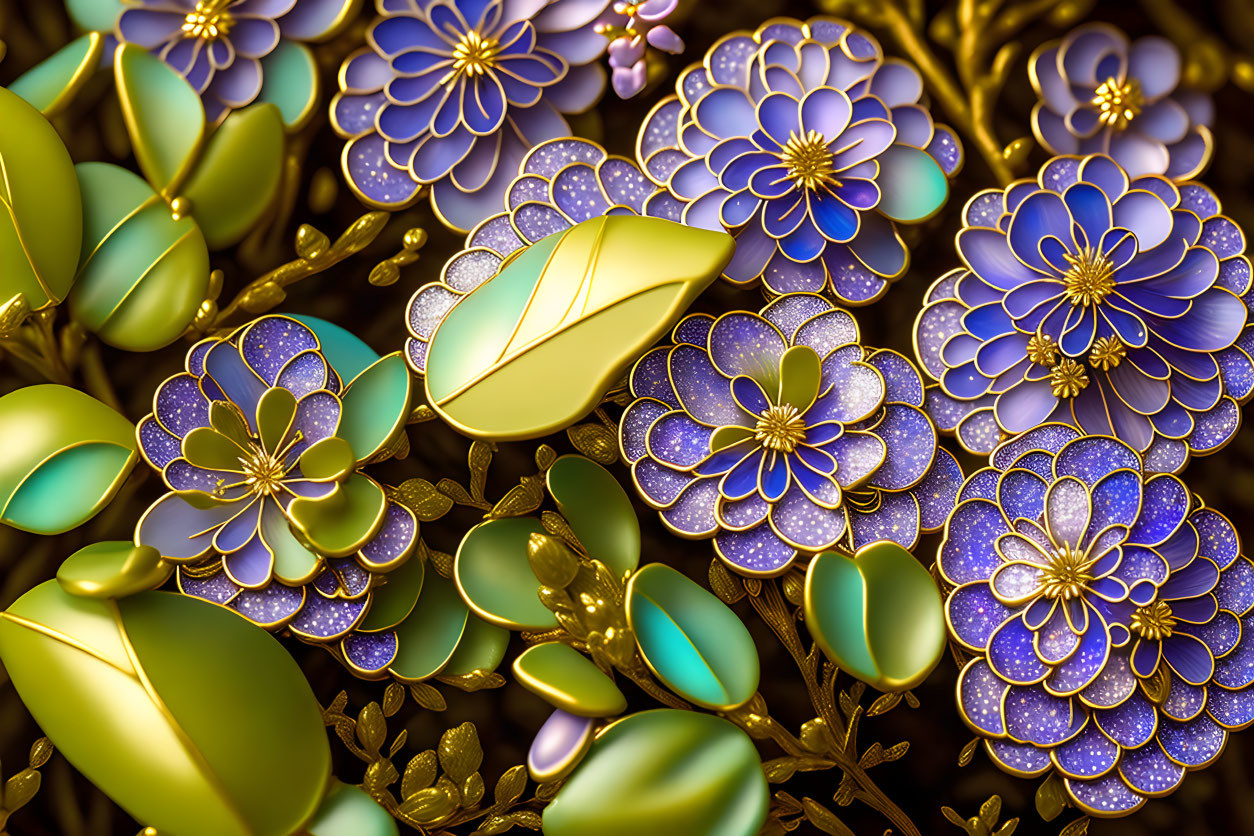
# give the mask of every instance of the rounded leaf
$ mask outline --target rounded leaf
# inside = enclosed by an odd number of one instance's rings
[[[596,724],[593,718],[581,717],[556,709],[537,733],[528,752],[527,767],[531,778],[538,783],[547,783],[563,779],[576,767],[591,747]]]
[[[293,131],[302,127],[314,113],[319,95],[319,80],[317,67],[312,51],[306,46],[291,39],[289,32],[270,53],[261,59],[263,84],[258,97],[259,101],[272,103],[280,111],[283,122]]]
[[[411,387],[410,373],[399,353],[392,353],[378,360],[348,383],[341,397],[343,404],[340,423],[337,435],[349,442],[359,462],[369,460],[392,440],[408,419]]]
[[[946,632],[941,599],[931,574],[906,549],[887,540],[863,545],[852,558],[832,552],[821,553],[812,560],[807,571],[804,598],[805,623],[816,642],[835,663],[854,676],[883,691],[898,691],[913,688],[925,679],[937,665],[945,648]]]
[[[0,398],[0,437],[6,441],[6,454],[0,458],[0,520],[19,529],[41,534],[58,534],[84,523],[108,503],[134,467],[137,455],[134,427],[125,417],[81,391],[54,383],[21,388]]]
[[[370,608],[356,629],[365,632],[375,632],[391,629],[406,619],[416,606],[425,580],[425,563],[416,555],[412,555],[400,567],[386,574],[386,583],[374,586],[371,592]]]
[[[71,19],[81,28],[85,30],[94,30],[100,32],[111,32],[125,7],[123,0],[66,0],[65,5]]]
[[[91,77],[99,66],[104,44],[104,36],[99,32],[91,32],[73,41],[22,75],[9,86],[9,90],[17,94],[38,109],[45,117],[51,117],[64,108],[78,91]]]
[[[205,124],[204,108],[195,90],[166,63],[140,46],[122,42],[114,52],[114,70],[116,84],[125,122],[140,169],[150,184],[164,195],[171,198],[188,174],[202,140]]]
[[[508,440],[534,438],[560,430],[589,412],[643,351],[670,328],[697,295],[717,277],[735,250],[732,237],[653,218],[619,215],[594,218],[546,238],[521,251],[496,274],[458,302],[435,329],[426,359],[425,380],[429,404],[452,426],[473,437]]]
[[[106,541],[87,546],[74,553],[61,564],[55,578],[64,590],[73,595],[92,598],[120,598],[157,587],[166,581],[173,572],[174,564],[165,561],[159,551],[149,546],[137,545],[130,541]]]
[[[948,179],[936,160],[925,151],[907,145],[892,145],[879,156],[880,174],[876,181],[881,191],[881,199],[876,209],[892,220],[913,223],[927,219],[942,207],[948,196]]]
[[[0,658],[35,720],[66,759],[137,820],[178,836],[288,836],[310,819],[318,807],[330,776],[330,752],[318,703],[297,664],[275,638],[224,608],[179,594],[148,591],[115,602],[73,596],[51,580],[28,592],[0,617]]]
[[[652,563],[637,571],[628,583],[626,599],[627,618],[645,661],[663,683],[685,698],[707,708],[729,710],[748,701],[757,690],[760,676],[759,658],[753,640],[739,617],[714,595],[679,572],[664,564]]]
[[[441,673],[450,676],[463,676],[478,670],[494,671],[504,658],[509,643],[510,635],[508,630],[491,624],[471,614],[467,622],[466,629],[454,653]]]
[[[178,193],[190,203],[190,212],[200,227],[210,249],[217,250],[237,243],[251,230],[270,206],[277,191],[283,166],[284,134],[283,121],[276,106],[259,104],[231,113],[211,135],[190,176]]]
[[[357,551],[369,541],[384,523],[387,510],[387,497],[381,486],[372,479],[359,473],[353,473],[344,481],[337,484],[329,494],[319,498],[297,497],[288,504],[288,515],[300,539],[316,552],[331,557],[343,557]]]
[[[92,162],[75,167],[83,196],[83,258],[69,302],[71,317],[110,345],[130,351],[152,351],[177,339],[192,321],[206,295],[209,278],[208,250],[202,233],[190,218],[173,219],[169,207],[142,179],[126,169],[111,164]]]
[[[590,557],[599,560],[620,576],[635,569],[639,562],[641,534],[638,519],[628,496],[620,484],[605,468],[582,456],[567,455],[559,458],[547,472],[547,485],[559,508]]]
[[[610,725],[597,738],[586,756],[543,813],[544,836],[735,836],[755,836],[765,822],[769,805],[768,789],[757,750],[747,735],[728,721],[710,714],[661,708],[629,716]]]
[[[309,836],[399,836],[396,821],[388,812],[359,787],[345,784],[336,779],[332,779],[332,785],[314,819],[305,829]]]
[[[475,614],[493,624],[513,630],[543,631],[558,626],[556,617],[539,599],[540,582],[533,572],[528,557],[528,543],[532,533],[541,533],[545,530],[538,520],[524,517],[489,520],[470,529],[459,546],[454,563],[454,579],[462,597]]]
[[[469,612],[451,583],[437,574],[433,573],[424,579],[422,590],[417,603],[408,617],[397,627],[398,651],[389,669],[392,674],[403,681],[413,682],[429,678],[441,672],[450,661],[467,627]]]
[[[513,665],[514,674],[519,683],[560,710],[581,716],[604,717],[620,714],[628,708],[626,698],[610,677],[599,668],[584,654],[561,642],[546,642],[531,646],[516,658]]]
[[[319,318],[301,314],[291,314],[290,317],[301,322],[312,330],[319,341],[319,350],[344,381],[352,380],[380,359],[378,354],[363,341],[351,332],[340,326]]]
[[[82,205],[72,160],[56,131],[39,111],[17,94],[0,87],[0,185],[0,297],[6,300],[21,292],[33,311],[61,301],[70,290],[78,261],[82,226]]]

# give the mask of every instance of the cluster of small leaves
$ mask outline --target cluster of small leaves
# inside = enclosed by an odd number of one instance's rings
[[[942,813],[948,821],[960,828],[969,836],[1011,836],[1015,831],[1019,822],[1019,818],[1012,818],[997,828],[1002,802],[1000,796],[994,795],[982,804],[978,815],[965,819],[952,808],[946,806],[941,808]]]
[[[617,425],[609,419],[603,409],[597,408],[593,413],[600,421],[576,425],[566,429],[567,436],[574,447],[583,455],[604,466],[609,466],[618,461],[619,455],[617,432]]]
[[[353,718],[344,713],[348,695],[342,691],[324,711],[324,724],[333,727],[339,739],[350,752],[367,765],[361,788],[400,821],[429,834],[445,833],[447,828],[478,820],[476,834],[499,834],[518,826],[536,831],[542,823],[538,811],[523,806],[539,807],[556,793],[557,785],[541,785],[532,799],[523,800],[528,781],[525,766],[519,764],[507,770],[496,782],[490,802],[485,805],[485,782],[479,770],[484,758],[475,724],[468,722],[444,731],[435,749],[427,749],[409,759],[402,774],[393,762],[407,742],[408,733],[403,728],[386,747],[388,736],[387,721],[399,712],[405,701],[405,687],[394,681],[386,687],[382,703],[370,702]],[[424,708],[441,711],[447,706],[440,692],[424,682],[409,686],[412,697]]]
[[[0,796],[0,836],[7,836],[7,823],[10,816],[33,799],[39,790],[42,778],[38,770],[46,764],[53,753],[53,746],[47,737],[41,737],[32,744],[28,758],[28,766],[6,779]]]

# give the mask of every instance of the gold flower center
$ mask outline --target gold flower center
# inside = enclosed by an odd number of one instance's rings
[[[1076,307],[1099,304],[1115,287],[1113,276],[1114,267],[1105,256],[1093,249],[1086,247],[1080,254],[1065,253],[1064,257],[1069,265],[1068,269],[1063,275],[1065,297]]]
[[[761,413],[755,428],[755,439],[768,449],[789,454],[805,439],[805,422],[796,408],[789,403],[777,406],[772,406]]]
[[[1064,358],[1050,370],[1050,381],[1054,397],[1064,399],[1076,397],[1088,385],[1089,381],[1084,366],[1070,358]]]
[[[1091,103],[1099,108],[1098,118],[1101,124],[1111,127],[1118,131],[1124,130],[1141,111],[1144,99],[1139,82],[1135,79],[1128,79],[1122,86],[1112,77],[1108,77],[1096,90]]]
[[[206,41],[213,41],[227,34],[234,23],[233,16],[226,10],[233,0],[198,0],[194,10],[188,13],[181,28],[184,36],[188,38],[199,38]]]
[[[502,48],[498,40],[491,37],[483,37],[478,31],[470,31],[463,35],[453,51],[454,60],[453,71],[457,74],[463,73],[472,77],[478,75],[485,74],[496,66],[497,58]]]
[[[1177,623],[1167,602],[1159,600],[1147,606],[1139,608],[1132,613],[1130,620],[1130,630],[1147,641],[1158,641],[1171,636]]]
[[[828,147],[824,135],[816,130],[811,130],[803,135],[791,133],[788,141],[784,146],[781,153],[781,160],[788,169],[788,177],[795,185],[806,189],[813,190],[838,184],[834,175],[834,156]]]
[[[229,489],[241,487],[246,488],[248,493],[266,496],[277,494],[283,489],[283,481],[296,462],[289,462],[288,457],[293,449],[303,438],[302,432],[298,431],[283,448],[273,453],[267,452],[261,444],[254,440],[249,445],[249,453],[238,458],[243,479],[238,481],[228,483],[225,479],[219,479],[212,492],[218,496],[224,496]]]
[[[1126,347],[1117,337],[1101,337],[1093,342],[1088,358],[1090,364],[1104,371],[1108,371],[1118,366],[1126,355]]]
[[[1091,563],[1084,552],[1065,546],[1054,554],[1050,565],[1042,572],[1039,583],[1041,594],[1048,598],[1068,600],[1080,597],[1094,578],[1090,571]]]
[[[1032,363],[1043,366],[1052,366],[1057,360],[1059,351],[1056,344],[1050,335],[1038,332],[1029,338],[1026,348],[1026,356]]]

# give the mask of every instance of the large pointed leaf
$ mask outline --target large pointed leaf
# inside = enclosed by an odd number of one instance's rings
[[[119,166],[97,162],[80,164],[76,169],[83,196],[83,259],[70,301],[71,316],[110,345],[132,351],[150,351],[164,346],[176,339],[193,319],[207,291],[209,271],[208,251],[201,231],[189,217],[174,220],[166,203],[140,178]]]
[[[805,622],[816,642],[836,664],[856,677],[883,691],[898,691],[911,688],[922,682],[938,663],[945,648],[946,631],[940,595],[928,570],[903,547],[886,540],[865,545],[851,558],[828,551],[815,557],[808,567],[804,597]]]
[[[642,351],[670,328],[696,296],[717,277],[734,252],[731,236],[638,216],[609,216],[592,219],[533,244],[453,307],[433,333],[425,366],[428,400],[442,417],[464,433],[483,438],[516,439],[540,437],[569,425],[592,409]]]
[[[189,201],[191,214],[199,225],[210,248],[216,250],[237,243],[254,227],[261,216],[270,206],[276,194],[282,170],[284,131],[280,114],[273,105],[259,104],[231,113],[209,138],[194,170],[180,191],[180,195]]]
[[[137,457],[134,427],[125,417],[81,391],[54,383],[21,388],[0,399],[0,436],[5,442],[5,455],[0,457],[0,519],[11,526],[41,534],[56,534],[78,526],[96,514],[111,499],[133,467]]]
[[[81,199],[72,161],[54,128],[34,107],[15,93],[0,87],[0,199],[0,302],[22,293],[33,311],[61,301],[70,290],[78,260],[82,223]]]
[[[162,60],[137,45],[124,43],[119,46],[114,55],[115,78],[124,117],[138,163],[149,183],[168,198],[172,198],[189,171],[202,140],[205,124],[204,109],[199,97],[191,86]]]
[[[598,735],[589,752],[543,813],[544,836],[755,836],[765,822],[769,806],[768,788],[757,750],[748,736],[726,719],[697,712],[661,709],[634,714],[612,724]]]
[[[90,32],[67,45],[25,73],[9,85],[9,89],[39,109],[45,116],[50,117],[64,108],[98,68],[104,44],[104,36],[98,32]]]
[[[28,592],[0,617],[0,659],[35,720],[67,759],[135,818],[163,832],[185,836],[288,836],[302,827],[317,810],[330,778],[330,753],[319,706],[300,669],[276,639],[224,608],[174,593],[144,592],[116,601],[72,596],[51,580]]]
[[[729,710],[748,701],[757,690],[760,675],[759,660],[753,640],[741,620],[718,598],[679,572],[664,564],[654,563],[644,567],[633,576],[627,587],[626,608],[628,620],[645,661],[664,683],[685,698],[708,708]]]
[[[604,563],[620,576],[635,569],[640,557],[640,526],[629,497],[615,478],[604,468],[584,456],[568,455],[559,458],[547,471],[547,487],[589,556]]]
[[[380,359],[348,383],[342,396],[343,406],[338,435],[349,443],[358,461],[368,460],[381,450],[402,428],[408,416],[412,381],[409,371],[399,353],[393,353]]]

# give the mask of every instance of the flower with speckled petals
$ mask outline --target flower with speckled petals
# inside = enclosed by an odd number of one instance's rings
[[[646,174],[667,190],[667,199],[684,203],[683,223],[734,234],[737,252],[723,275],[733,283],[761,280],[772,293],[833,291],[842,304],[859,305],[874,301],[906,270],[909,254],[894,225],[924,221],[941,208],[948,195],[948,180],[962,165],[962,148],[952,129],[936,125],[920,101],[924,89],[918,71],[903,61],[885,58],[876,39],[846,22],[820,16],[807,21],[773,19],[753,33],[734,33],[719,40],[701,63],[680,74],[675,93],[654,107],[638,134],[637,155]]]
[[[447,226],[466,231],[497,211],[525,153],[537,143],[571,134],[564,115],[584,112],[600,98],[605,86],[605,69],[597,62],[607,45],[596,29],[611,0],[376,0],[381,17],[368,32],[369,47],[352,54],[340,68],[340,91],[331,104],[332,125],[348,141],[343,154],[344,175],[361,200],[388,210],[412,203],[429,186],[433,210]]]
[[[180,74],[201,95],[208,120],[219,122],[231,111],[258,101],[275,103],[289,123],[301,123],[312,111],[318,87],[314,58],[304,42],[323,39],[343,26],[355,7],[354,0],[135,0],[120,14],[114,32],[120,41],[140,45],[157,55]]]
[[[1046,424],[996,448],[987,467],[973,474],[962,487],[939,552],[938,569],[947,586],[946,615],[952,640],[975,655],[958,676],[957,702],[965,722],[983,738],[990,757],[1005,771],[1030,778],[1056,770],[1072,803],[1092,816],[1122,816],[1179,787],[1186,773],[1214,763],[1225,746],[1228,732],[1254,724],[1254,613],[1254,564],[1242,555],[1237,531],[1224,516],[1199,504],[1176,475],[1147,472],[1138,453],[1113,437],[1083,436],[1069,425]]]
[[[1052,154],[1108,154],[1133,177],[1150,174],[1163,175],[1178,182],[1198,177],[1210,163],[1214,141],[1208,126],[1213,121],[1214,107],[1209,95],[1179,89],[1182,62],[1178,48],[1163,36],[1148,36],[1130,42],[1125,34],[1107,23],[1088,23],[1036,49],[1029,62],[1029,75],[1040,100],[1032,111],[1032,128],[1040,143]]]
[[[417,588],[380,579],[405,578],[418,535],[418,521],[410,510],[387,497],[382,486],[359,470],[365,463],[389,456],[409,408],[409,373],[396,355],[365,363],[359,341],[346,351],[344,332],[323,330],[327,346],[313,329],[326,325],[277,315],[262,317],[224,337],[204,339],[189,350],[185,370],[162,383],[155,394],[153,413],[141,420],[137,429],[140,451],[170,489],[143,514],[135,530],[136,543],[154,547],[178,567],[182,592],[219,603],[270,629],[285,627],[303,639],[321,642],[339,639],[361,624],[372,606],[386,611],[377,594],[417,596]],[[346,385],[330,360],[338,356],[338,364],[355,375]]]
[[[638,361],[630,376],[631,402],[620,420],[620,444],[638,490],[670,530],[689,538],[713,537],[716,551],[736,572],[769,577],[784,572],[797,556],[839,547],[852,552],[871,541],[890,540],[912,549],[921,533],[939,529],[952,507],[962,473],[954,457],[938,445],[935,430],[922,410],[923,390],[920,373],[899,353],[862,347],[855,319],[818,294],[781,295],[758,313],[732,312],[717,318],[697,313],[679,322],[673,333],[674,345],[652,349]]]
[[[1056,157],[1043,166],[1037,178],[978,193],[966,206],[956,245],[965,267],[943,275],[928,292],[915,326],[915,347],[922,366],[940,385],[929,391],[928,410],[942,431],[954,431],[968,451],[987,454],[997,443],[1048,421],[1065,421],[1091,434],[1116,435],[1145,456],[1148,469],[1178,472],[1190,456],[1214,452],[1232,438],[1239,424],[1239,405],[1254,392],[1254,336],[1247,324],[1251,303],[1251,270],[1241,229],[1223,214],[1212,192],[1198,183],[1175,184],[1157,174],[1132,178],[1108,156]]]

